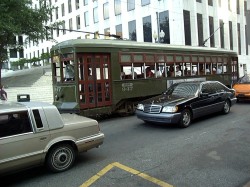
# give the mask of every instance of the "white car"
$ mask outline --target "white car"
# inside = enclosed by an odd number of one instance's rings
[[[52,172],[60,172],[69,169],[73,164],[78,153],[100,146],[104,140],[104,135],[100,130],[98,122],[96,120],[77,115],[78,114],[60,114],[57,108],[53,105],[47,103],[37,102],[2,102],[0,105],[0,148],[1,152],[0,157],[0,176],[10,172],[14,172],[31,167],[45,164]]]

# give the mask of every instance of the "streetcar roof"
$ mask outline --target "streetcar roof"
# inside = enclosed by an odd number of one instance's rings
[[[224,53],[233,55],[237,55],[237,52],[229,50],[221,49],[222,48],[199,47],[179,45],[175,45],[159,43],[139,42],[127,40],[123,40],[99,39],[70,39],[72,40],[67,40],[59,43],[53,46],[51,50],[55,50],[60,49],[73,47],[74,48],[81,47],[85,47],[106,48],[120,48],[127,49],[125,48],[132,49],[151,49],[166,50],[166,48],[170,51],[189,51],[198,52],[196,51],[203,52],[207,52],[220,53]]]

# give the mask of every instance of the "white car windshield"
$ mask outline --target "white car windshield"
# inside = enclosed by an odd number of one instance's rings
[[[248,74],[244,75],[244,76],[240,78],[238,82],[241,83],[250,83],[250,75]]]

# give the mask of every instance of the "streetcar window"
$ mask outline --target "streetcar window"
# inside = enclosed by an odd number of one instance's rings
[[[228,63],[228,59],[226,58],[224,58],[223,67],[222,71],[223,70],[222,74],[223,73],[227,73],[228,72],[227,65],[228,67],[227,61]]]
[[[84,80],[84,60],[82,57],[78,59],[79,66],[78,69],[79,67],[78,73],[79,71],[79,79],[80,81]]]
[[[52,79],[56,82],[60,82],[61,81],[60,72],[60,63],[59,56],[53,56],[53,68],[54,72],[53,70],[54,75],[54,79]]]
[[[75,62],[71,61],[67,60],[69,61],[64,61],[63,64],[64,81],[73,81],[75,80],[75,76],[74,63]]]

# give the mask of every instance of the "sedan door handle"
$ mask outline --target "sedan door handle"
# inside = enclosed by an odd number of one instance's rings
[[[47,139],[47,137],[41,137],[40,140],[42,140],[42,141]]]

